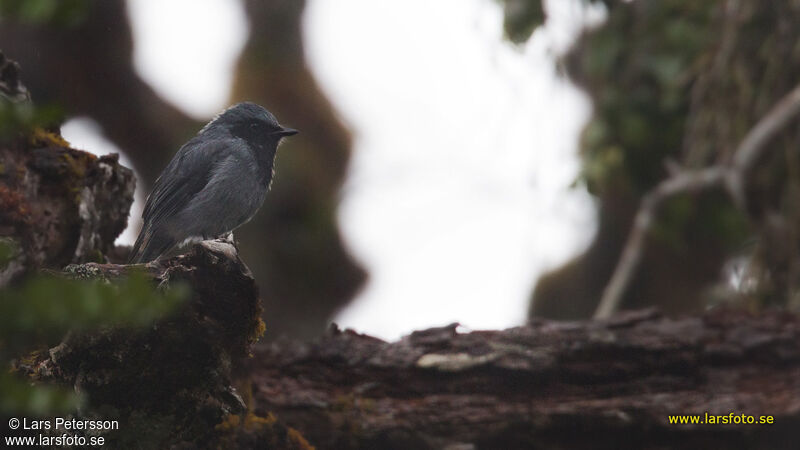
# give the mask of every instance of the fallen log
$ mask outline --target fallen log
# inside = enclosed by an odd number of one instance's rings
[[[313,343],[282,341],[258,347],[249,363],[256,414],[273,412],[321,448],[509,449],[516,448],[722,448],[795,448],[800,422],[800,316],[775,311],[757,315],[737,310],[719,309],[697,317],[667,318],[652,310],[625,314],[603,321],[564,322],[540,321],[509,330],[461,333],[457,325],[415,332],[393,344],[351,331],[332,330],[326,337]],[[670,416],[687,416],[696,424],[670,424]],[[749,420],[757,422],[771,418],[773,423],[734,424],[734,420]]]

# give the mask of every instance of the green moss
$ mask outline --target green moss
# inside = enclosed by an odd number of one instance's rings
[[[67,172],[63,173],[73,179],[83,179],[85,176],[88,159],[94,159],[93,155],[83,152],[77,153],[65,152],[61,154],[61,158],[65,164],[64,168]]]
[[[253,328],[253,332],[248,336],[248,341],[252,344],[256,343],[264,334],[266,330],[266,325],[261,317],[257,317],[255,325]]]
[[[103,253],[98,249],[94,249],[94,250],[91,255],[91,260],[97,263],[104,263],[105,261],[105,257]]]
[[[56,147],[69,147],[69,143],[58,133],[47,130],[39,126],[35,126],[29,135],[28,140],[29,145],[34,148],[47,147],[55,146]]]
[[[26,143],[29,137],[37,128],[50,129],[63,121],[64,114],[60,108],[51,105],[39,106],[34,107],[32,103],[28,102],[13,103],[5,101],[0,101],[0,142],[12,143],[23,137]],[[40,137],[47,138],[47,136],[41,136]]]
[[[314,448],[298,430],[283,425],[272,413],[268,413],[266,417],[258,416],[250,412],[244,415],[230,415],[214,427],[218,434],[216,448],[235,448],[243,441],[249,442],[254,440],[262,448],[296,450],[313,450]]]

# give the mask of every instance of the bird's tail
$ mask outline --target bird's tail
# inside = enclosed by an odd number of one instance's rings
[[[147,227],[142,229],[133,247],[128,260],[128,264],[144,263],[152,261],[159,257],[171,248],[177,243],[173,238],[163,233],[154,232]]]

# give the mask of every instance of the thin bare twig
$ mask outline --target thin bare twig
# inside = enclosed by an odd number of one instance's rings
[[[661,182],[643,198],[621,256],[609,282],[604,290],[602,297],[594,316],[597,319],[607,318],[618,310],[623,298],[629,287],[641,260],[647,237],[660,207],[668,199],[680,194],[707,190],[722,187],[728,192],[738,208],[746,213],[744,191],[746,176],[761,157],[769,148],[767,144],[800,113],[800,83],[795,88],[781,99],[747,134],[735,151],[730,164],[721,164],[697,171],[685,171],[674,174]]]

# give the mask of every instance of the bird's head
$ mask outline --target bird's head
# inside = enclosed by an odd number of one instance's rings
[[[264,108],[256,104],[248,102],[242,102],[228,108],[214,118],[201,130],[199,134],[208,133],[226,132],[245,140],[249,144],[259,147],[276,148],[282,138],[298,134],[297,130],[281,126],[273,114]]]

